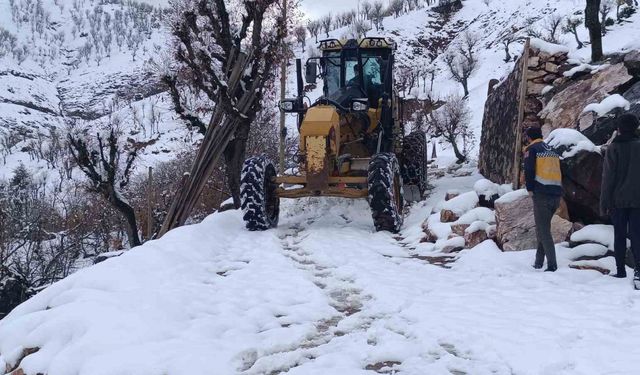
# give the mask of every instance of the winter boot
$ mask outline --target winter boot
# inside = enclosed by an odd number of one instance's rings
[[[626,271],[625,258],[624,253],[622,257],[616,256],[616,259],[615,257],[617,271],[616,274],[611,275],[612,277],[619,278],[626,278],[627,276]]]
[[[636,290],[640,290],[640,265],[636,265],[635,269],[633,282],[634,284],[634,289]]]
[[[617,278],[626,278],[627,276],[625,265],[623,263],[622,267],[618,266],[617,268],[617,272],[610,276]]]

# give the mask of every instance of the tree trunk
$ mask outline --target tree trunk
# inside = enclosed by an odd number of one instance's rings
[[[578,45],[578,49],[582,49],[584,46],[584,45],[579,39],[579,38],[576,27],[575,29],[574,27],[572,30],[572,32]]]
[[[505,60],[503,61],[507,62],[511,61],[511,57],[509,49],[509,43],[504,42],[505,50]]]
[[[591,54],[592,62],[596,62],[603,59],[602,38],[602,26],[599,19],[600,0],[587,0],[585,11],[585,26],[588,28],[591,42]]]
[[[463,87],[464,92],[464,96],[465,98],[469,96],[468,86],[468,82],[467,79],[463,79],[461,83]]]
[[[466,160],[466,156],[462,154],[459,150],[455,137],[449,137],[448,140],[451,144],[455,155],[457,159],[457,163],[460,164],[465,162]]]
[[[236,209],[240,208],[241,203],[240,198],[240,188],[241,170],[245,159],[246,151],[246,147],[250,125],[251,122],[240,124],[235,133],[234,138],[226,147],[224,152],[225,164],[225,173],[227,178],[229,190],[231,194]]]
[[[130,247],[135,247],[141,245],[141,241],[138,233],[138,229],[134,210],[127,202],[123,200],[115,190],[110,189],[109,195],[107,198],[114,206],[124,217],[127,223],[127,234]]]

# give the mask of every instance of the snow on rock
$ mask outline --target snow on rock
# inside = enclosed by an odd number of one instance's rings
[[[435,246],[436,251],[440,251],[444,253],[450,253],[461,249],[465,247],[465,238],[458,236],[448,239],[444,240],[440,240],[436,242],[436,248]]]
[[[440,214],[435,213],[431,215],[427,220],[427,227],[429,231],[439,239],[446,239],[450,235],[452,231],[451,229],[451,225],[446,223],[442,223],[440,219]]]
[[[539,50],[548,54],[553,55],[570,52],[569,47],[563,45],[547,42],[541,39],[536,38],[532,38],[530,43],[531,47]]]
[[[487,179],[481,179],[474,184],[474,191],[479,195],[484,195],[487,197],[489,197],[500,194],[500,185],[497,184]]]
[[[514,202],[518,200],[527,195],[528,195],[528,192],[524,189],[520,189],[505,194],[501,197],[494,203],[499,204],[505,204]]]
[[[442,205],[442,209],[450,211],[458,215],[460,215],[476,207],[479,201],[478,195],[475,191],[471,191],[459,195],[447,201]]]
[[[483,231],[487,232],[488,231],[493,227],[495,226],[491,225],[485,221],[474,221],[474,222],[470,224],[468,228],[465,231],[465,233],[473,233],[479,231]]]
[[[576,74],[580,72],[588,72],[592,74],[597,72],[609,66],[611,64],[594,65],[596,66],[585,63],[583,63],[567,71],[562,74],[566,77],[572,77]]]
[[[547,144],[553,148],[564,147],[568,149],[562,153],[561,158],[569,158],[576,155],[579,151],[595,152],[600,153],[601,151],[600,147],[596,145],[580,132],[574,129],[561,128],[552,131],[545,141]]]
[[[495,223],[495,215],[494,211],[488,208],[484,207],[477,207],[472,209],[464,214],[456,221],[452,224],[472,224],[473,222],[480,221],[488,223]]]
[[[631,103],[627,100],[620,94],[614,94],[609,96],[604,99],[599,103],[593,103],[588,105],[583,109],[583,113],[591,111],[596,112],[599,116],[603,116],[616,108],[622,108],[627,111],[631,108]]]
[[[598,257],[603,257],[608,253],[609,249],[604,245],[596,243],[586,243],[582,244],[570,249],[570,257],[575,260],[587,257],[591,258]]]
[[[608,247],[608,249],[613,250],[614,238],[614,229],[612,225],[598,224],[591,224],[593,225],[588,225],[572,234],[570,238],[572,242],[598,243]]]

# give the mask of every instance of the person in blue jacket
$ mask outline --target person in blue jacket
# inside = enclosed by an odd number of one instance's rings
[[[526,188],[533,201],[537,241],[537,250],[534,264],[534,268],[539,269],[543,267],[545,256],[547,260],[547,267],[545,271],[553,272],[557,270],[557,265],[554,241],[551,232],[551,221],[559,206],[562,193],[562,179],[559,156],[543,141],[541,128],[532,127],[527,129],[525,133],[528,145],[525,149],[524,165]]]

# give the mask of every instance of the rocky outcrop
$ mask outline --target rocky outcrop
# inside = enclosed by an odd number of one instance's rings
[[[630,52],[625,55],[624,60],[624,64],[627,69],[629,74],[637,78],[640,78],[640,50],[636,50]]]
[[[599,223],[607,220],[599,215],[599,203],[601,187],[601,179],[603,164],[603,156],[595,152],[580,151],[574,157],[564,158],[561,162],[561,166],[563,178],[564,199],[567,205],[570,220],[586,223]]]
[[[582,77],[569,83],[551,98],[549,102],[539,114],[544,123],[543,132],[546,136],[553,130],[560,128],[578,128],[582,130],[592,125],[594,120],[593,114],[588,113],[584,115],[582,113],[587,104],[599,103],[611,93],[615,92],[618,88],[633,79],[622,62],[598,70],[595,74]]]
[[[537,243],[533,213],[533,203],[531,198],[526,195],[520,197],[504,201],[497,200],[496,205],[496,239],[499,246],[505,251],[518,251],[522,250],[533,249],[537,247]],[[555,244],[566,240],[572,229],[572,223],[556,215],[552,218],[552,233]]]
[[[67,116],[76,117],[85,120],[94,120],[106,115],[110,109],[104,104],[114,100],[124,103],[137,101],[166,91],[166,87],[152,73],[141,70],[132,70],[134,71],[110,74],[95,74],[91,79],[81,80],[62,80],[57,87],[62,109]]]
[[[609,113],[601,117],[597,117],[593,114],[587,115],[583,115],[581,122],[582,126],[581,132],[596,145],[601,145],[607,143],[611,138],[616,128],[616,117],[625,112],[632,113],[640,117],[640,82],[636,82],[630,86],[627,90],[622,93],[622,96],[632,104],[628,112],[621,108],[615,108]],[[591,125],[587,127],[586,122],[587,117],[591,119]]]

